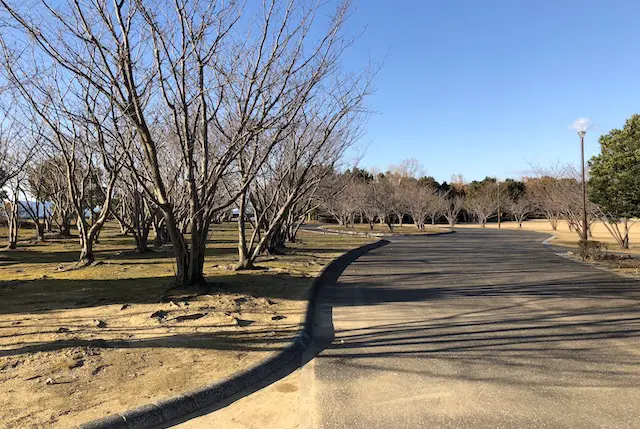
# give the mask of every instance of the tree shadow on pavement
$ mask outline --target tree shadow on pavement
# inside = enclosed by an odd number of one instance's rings
[[[335,371],[344,371],[345,382],[356,369],[381,373],[408,372],[420,377],[456,380],[490,381],[510,385],[621,387],[639,386],[640,382],[640,282],[624,278],[561,258],[541,246],[533,246],[525,251],[521,240],[514,240],[511,248],[496,249],[480,256],[478,249],[492,245],[476,242],[465,233],[469,243],[462,242],[454,252],[443,239],[440,248],[427,249],[416,242],[405,242],[405,250],[394,256],[393,245],[367,255],[343,274],[338,285],[324,291],[323,300],[331,306],[336,339],[318,358],[336,365]],[[415,245],[415,254],[405,251]]]

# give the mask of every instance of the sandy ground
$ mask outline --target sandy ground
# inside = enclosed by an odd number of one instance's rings
[[[233,228],[228,226],[213,234],[205,265],[207,278],[214,287],[209,295],[176,295],[162,301],[173,274],[172,256],[165,250],[139,255],[129,253],[130,238],[117,236],[115,228],[105,232],[97,256],[102,264],[75,271],[59,271],[59,267],[73,262],[77,256],[75,241],[50,239],[48,243],[22,243],[18,251],[0,253],[0,364],[0,428],[67,427],[196,388],[248,367],[284,347],[300,328],[306,308],[306,290],[323,265],[339,254],[366,241],[362,238],[301,233],[301,241],[281,256],[266,258],[259,262],[263,270],[238,273],[227,268],[234,258]]]
[[[295,429],[300,427],[300,413],[305,411],[301,399],[301,373],[305,370],[297,370],[286,377],[248,396],[242,398],[215,412],[203,415],[172,427],[179,429],[238,428],[247,429]]]
[[[558,237],[552,241],[554,244],[572,247],[576,247],[579,239],[578,233],[569,230],[567,223],[564,221],[559,221],[557,230],[553,230],[549,222],[543,219],[537,219],[524,221],[521,228],[524,230],[535,231],[552,234]],[[593,237],[592,239],[606,243],[611,251],[622,251],[601,222],[597,222],[592,225],[591,230]],[[624,249],[625,253],[640,254],[640,221],[631,227],[630,232],[630,249]],[[517,222],[502,222],[501,227],[507,229],[519,229]],[[482,226],[477,224],[458,224],[455,228],[478,228]],[[487,223],[486,228],[497,228],[497,223]]]

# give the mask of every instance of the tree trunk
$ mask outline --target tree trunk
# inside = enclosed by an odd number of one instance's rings
[[[123,221],[121,217],[119,216],[115,216],[116,219],[119,224],[120,229],[120,233],[125,236],[128,235],[129,229]]]
[[[628,219],[624,217],[623,221],[624,231],[624,235],[622,243],[622,248],[625,249],[629,249],[629,230]]]
[[[195,288],[201,291],[207,291],[209,288],[204,276],[204,268],[205,246],[203,243],[202,235],[207,233],[201,227],[196,242],[197,243],[190,250],[188,278],[188,282],[185,286]],[[207,243],[205,238],[204,243]]]
[[[238,227],[238,261],[236,265],[236,270],[240,270],[253,269],[254,267],[253,262],[250,257],[247,245],[245,213],[246,209],[246,193],[244,193],[240,196],[239,203],[239,209],[237,225]],[[339,223],[342,224],[343,220],[339,217]]]
[[[148,251],[149,250],[148,243],[148,238],[149,230],[147,229],[138,233],[134,233],[133,235],[135,243],[137,253],[143,253]]]
[[[52,231],[52,225],[51,216],[45,208],[45,212],[44,223],[46,231],[51,233]]]
[[[61,218],[59,235],[63,237],[70,237],[71,235],[71,220],[67,217],[65,216]]]
[[[189,254],[189,250],[185,242],[179,226],[170,210],[163,210],[163,214],[165,221],[165,227],[173,247],[175,262],[176,260],[176,273],[175,282],[177,287],[185,287],[190,286],[190,269],[189,265],[190,259]]]
[[[389,231],[393,233],[394,229],[393,230],[393,225],[391,221],[391,216],[388,216],[386,219],[386,224],[389,230]]]
[[[87,239],[82,240],[82,245],[79,264],[85,266],[83,265],[88,265],[92,264],[95,260],[95,256],[93,252],[93,240],[87,238]]]
[[[169,241],[168,234],[166,227],[164,222],[160,222],[154,221],[152,225],[153,226],[154,234],[153,247],[160,247],[165,244]]]
[[[8,227],[8,242],[7,249],[16,249],[17,245],[20,223],[19,224],[18,201],[15,197],[14,200],[6,204],[5,205],[5,214],[7,215]],[[10,207],[10,211],[6,209],[7,205],[11,206]]]
[[[39,241],[43,241],[45,238],[45,224],[40,222],[36,222],[36,240]]]
[[[202,208],[197,200],[192,198],[190,207],[191,213],[189,225],[191,244],[188,249],[188,261],[187,283],[182,284],[184,287],[193,288],[203,291],[208,291],[208,286],[204,276],[204,255],[209,224],[203,217]],[[191,183],[192,193],[195,193],[195,184]]]
[[[17,247],[19,225],[17,220],[17,216],[11,216],[8,223],[9,229],[8,239],[8,243],[7,248],[10,249],[16,249]]]

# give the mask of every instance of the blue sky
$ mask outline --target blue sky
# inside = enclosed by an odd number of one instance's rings
[[[558,161],[579,163],[579,139],[568,126],[579,117],[589,117],[596,126],[586,137],[587,155],[598,153],[597,136],[614,127],[622,127],[626,117],[640,112],[640,28],[637,19],[640,14],[640,1],[562,0],[475,0],[403,1],[355,0],[356,11],[349,23],[349,31],[355,33],[366,27],[364,34],[350,53],[349,63],[364,63],[370,58],[385,61],[375,81],[377,91],[368,101],[374,112],[362,141],[368,148],[359,166],[383,169],[406,158],[415,157],[439,180],[448,180],[453,173],[462,173],[467,180],[480,179],[488,175],[502,178],[523,176],[532,164],[552,164]]]

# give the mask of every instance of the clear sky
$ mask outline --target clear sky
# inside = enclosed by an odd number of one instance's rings
[[[355,0],[356,10],[348,28],[355,33],[366,26],[364,34],[350,53],[354,61],[385,60],[375,82],[377,91],[369,101],[374,112],[362,141],[370,145],[359,166],[383,169],[406,158],[415,157],[439,180],[449,180],[451,174],[460,173],[468,180],[481,179],[487,175],[500,177],[521,177],[533,164],[552,164],[558,161],[579,163],[579,139],[569,125],[579,117],[589,117],[596,127],[586,137],[587,156],[598,152],[597,136],[614,127],[622,127],[627,117],[640,111],[640,1],[636,0],[399,0]]]

